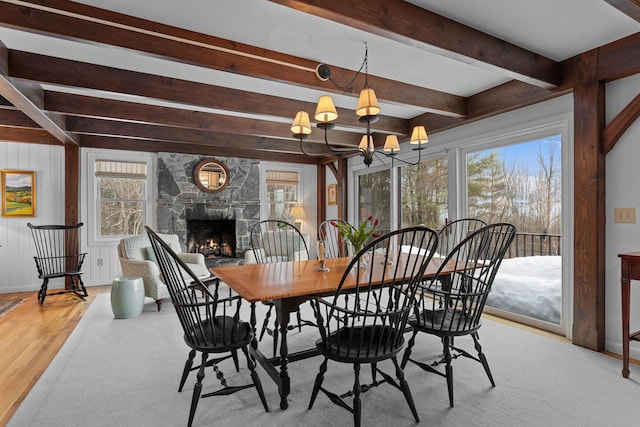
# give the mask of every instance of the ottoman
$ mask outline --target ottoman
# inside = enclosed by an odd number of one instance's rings
[[[113,314],[116,319],[125,319],[139,316],[142,312],[144,304],[144,287],[142,278],[136,277],[118,277],[113,280],[111,291],[111,305]]]

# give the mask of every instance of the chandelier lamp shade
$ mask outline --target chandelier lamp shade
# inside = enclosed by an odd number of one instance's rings
[[[391,157],[393,167],[393,158],[401,151],[397,135],[387,135],[382,151],[376,150],[370,125],[378,120],[381,110],[374,89],[368,86],[368,51],[365,44],[365,55],[363,66],[365,70],[365,85],[360,94],[355,112],[359,119],[365,126],[365,131],[357,148],[338,147],[329,143],[328,131],[334,128],[338,114],[332,98],[328,95],[320,96],[315,111],[314,118],[317,127],[324,130],[324,140],[327,147],[336,154],[343,154],[358,153],[363,156],[365,165],[370,166],[373,161],[374,155]],[[303,140],[308,138],[312,131],[309,114],[305,111],[298,111],[295,116],[291,127],[291,131],[294,137],[300,141],[300,148],[303,154],[312,155],[304,151]],[[404,163],[414,165],[420,162],[420,152],[429,140],[425,126],[415,126],[411,132],[410,145],[418,145],[414,150],[419,151],[417,162],[413,163],[398,159]]]

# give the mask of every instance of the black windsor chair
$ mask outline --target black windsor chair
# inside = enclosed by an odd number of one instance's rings
[[[298,228],[288,222],[277,220],[263,220],[252,226],[250,234],[250,247],[258,264],[306,260],[310,259],[307,243]],[[264,305],[268,306],[268,310],[265,316],[259,337],[260,342],[266,332],[273,336],[273,354],[276,358],[280,326],[276,315],[273,330],[268,327],[269,320],[275,305],[273,301],[263,301]],[[301,318],[300,310],[297,310],[297,328],[300,332],[303,325],[315,326],[315,324]],[[293,330],[296,326],[290,324],[287,330]]]
[[[184,341],[191,349],[184,367],[178,391],[181,392],[189,373],[194,370],[198,371],[192,397],[188,421],[188,427],[192,425],[196,409],[201,397],[228,395],[250,387],[255,387],[265,410],[269,411],[261,383],[255,368],[255,362],[249,357],[248,346],[255,336],[249,323],[240,320],[240,311],[242,299],[238,296],[221,298],[218,293],[219,280],[214,283],[213,292],[201,281],[163,240],[149,227],[145,227],[147,232],[161,272],[167,287],[184,333]],[[251,372],[252,384],[229,386],[219,366],[220,362],[232,357],[237,371],[239,371],[237,351],[239,348],[244,353],[248,367]],[[211,366],[223,388],[201,396],[202,384],[205,374],[205,368]],[[197,352],[202,353],[200,365],[192,367]],[[213,359],[208,359],[210,354],[222,355]],[[226,304],[230,302],[235,303],[235,307]]]
[[[455,263],[455,273],[446,272],[448,286],[443,286],[440,280],[440,271],[432,280],[421,282],[417,294],[417,302],[414,313],[408,320],[413,332],[403,356],[402,368],[410,361],[428,372],[436,373],[446,378],[450,405],[454,407],[453,388],[453,373],[452,360],[463,356],[481,363],[493,387],[496,386],[485,355],[479,342],[478,331],[482,324],[481,316],[494,279],[505,253],[515,236],[515,226],[505,223],[497,223],[482,228],[468,235],[445,258],[442,269],[448,264]],[[429,364],[411,358],[412,349],[415,343],[416,335],[420,332],[440,337],[443,347],[443,358]],[[462,348],[454,346],[454,338],[468,335],[472,337],[477,357]],[[436,368],[440,364],[445,364],[444,372]]]
[[[38,296],[39,303],[43,304],[46,296],[68,293],[73,293],[82,298],[88,296],[86,288],[81,278],[83,261],[87,253],[80,253],[80,230],[84,223],[72,225],[46,225],[36,226],[29,223],[27,225],[31,232],[35,244],[36,254],[34,258],[39,278],[43,280]],[[51,278],[69,278],[71,286],[60,291],[48,292],[48,283]]]
[[[464,218],[448,222],[439,230],[439,241],[438,254],[442,257],[446,257],[462,240],[475,231],[487,225],[487,223],[479,219],[468,218]],[[443,288],[446,289],[450,284],[451,276],[443,274],[438,278]]]
[[[349,256],[349,248],[347,242],[341,237],[339,228],[333,225],[333,223],[349,224],[345,221],[336,219],[331,220],[326,220],[321,223],[318,228],[318,240],[323,243],[325,252],[325,258],[336,258]]]
[[[324,359],[317,374],[309,405],[311,409],[320,390],[335,404],[352,412],[355,426],[361,425],[361,394],[384,383],[388,384],[402,391],[416,422],[420,421],[410,390],[396,356],[404,346],[404,332],[408,318],[415,304],[415,291],[437,246],[438,239],[436,231],[425,227],[412,227],[389,233],[376,239],[364,247],[352,260],[346,270],[334,295],[329,297],[316,297],[311,300],[321,338],[315,344]],[[353,365],[355,380],[349,392],[337,394],[322,387],[329,360]],[[371,364],[371,384],[361,384],[360,374],[360,364]],[[397,380],[377,367],[378,363],[390,359],[393,363]],[[353,405],[349,406],[343,398],[353,396]]]
[[[439,232],[439,244],[438,253],[443,257],[450,253],[462,240],[475,231],[488,225],[484,220],[469,218],[463,218],[446,223]]]

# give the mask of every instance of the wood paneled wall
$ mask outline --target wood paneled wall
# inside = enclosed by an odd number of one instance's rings
[[[65,177],[65,152],[63,146],[57,145],[25,144],[0,141],[0,169],[27,170],[36,171],[36,217],[24,218],[0,218],[0,293],[17,292],[39,289],[41,282],[38,278],[34,260],[35,250],[30,232],[26,224],[30,222],[37,225],[48,224],[64,224],[65,216],[64,181]],[[50,288],[63,288],[65,283],[61,278],[50,281]]]

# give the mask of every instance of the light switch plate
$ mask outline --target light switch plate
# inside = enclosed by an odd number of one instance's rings
[[[636,223],[636,212],[635,208],[615,208],[615,223]]]

